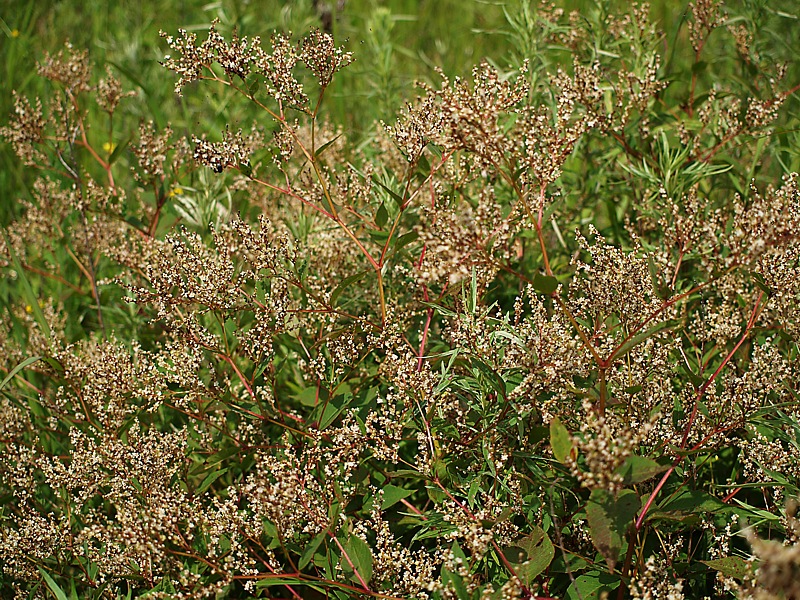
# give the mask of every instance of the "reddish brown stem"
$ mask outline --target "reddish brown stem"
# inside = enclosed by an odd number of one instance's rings
[[[692,412],[683,434],[680,450],[684,451],[698,411],[700,399],[708,388],[715,380],[732,358],[735,353],[749,336],[760,310],[764,292],[760,292],[752,311],[744,332],[734,347],[707,381],[697,391]],[[680,455],[676,458],[671,466],[665,473],[649,497],[635,523],[636,529],[641,529],[647,513],[669,477],[678,465],[683,461],[684,455]],[[705,442],[705,438],[701,443]],[[699,449],[696,445],[695,449]]]

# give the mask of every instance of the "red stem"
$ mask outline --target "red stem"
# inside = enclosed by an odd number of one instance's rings
[[[749,336],[759,312],[764,292],[760,292],[742,336],[708,380],[699,388],[695,397],[694,406],[689,420],[685,428],[681,443],[680,450],[684,450],[698,411],[699,401],[708,388],[715,380],[732,358],[734,354]],[[649,497],[635,523],[636,529],[640,531],[647,513],[669,477],[675,469],[683,460],[684,456],[678,456],[670,467],[665,473]],[[693,450],[699,449],[705,442],[707,438],[700,442]]]

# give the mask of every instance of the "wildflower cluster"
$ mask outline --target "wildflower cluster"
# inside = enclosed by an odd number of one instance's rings
[[[180,94],[183,87],[191,82],[206,78],[217,78],[211,65],[218,64],[232,83],[234,76],[242,81],[253,81],[251,75],[262,76],[267,94],[278,102],[297,107],[305,106],[308,100],[302,84],[296,78],[293,72],[298,62],[304,64],[315,76],[320,86],[327,87],[335,73],[349,65],[353,59],[353,54],[336,47],[330,34],[315,29],[297,45],[292,43],[290,37],[275,33],[272,38],[272,54],[268,53],[262,48],[260,36],[250,39],[234,34],[230,42],[226,42],[216,29],[218,21],[211,24],[206,40],[197,45],[197,34],[180,30],[177,37],[161,32],[171,50],[177,53],[177,57],[167,56],[163,65],[180,76],[175,86],[176,93]]]

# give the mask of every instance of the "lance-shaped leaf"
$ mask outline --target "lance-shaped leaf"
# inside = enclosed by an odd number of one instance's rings
[[[554,417],[550,424],[550,438],[551,448],[555,457],[560,463],[565,464],[568,458],[576,458],[577,450],[573,445],[571,436],[558,417]]]
[[[616,498],[609,491],[602,489],[594,489],[591,494],[586,507],[587,518],[593,543],[597,550],[603,555],[612,573],[623,545],[623,539],[641,506],[640,497],[633,490],[622,490]]]

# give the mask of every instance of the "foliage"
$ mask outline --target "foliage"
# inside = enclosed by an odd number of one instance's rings
[[[162,32],[162,67],[185,112],[168,108],[153,79],[119,64],[96,69],[86,51],[70,44],[38,61],[36,97],[17,92],[10,121],[0,131],[21,164],[17,180],[32,182],[0,239],[4,319],[0,320],[0,589],[4,597],[107,598],[602,598],[798,598],[800,435],[797,374],[800,327],[800,199],[796,126],[798,71],[782,43],[791,14],[755,1],[737,5],[697,0],[663,32],[647,6],[594,2],[579,12],[524,3],[499,7],[509,51],[503,60],[477,62],[469,77],[427,73],[401,109],[405,86],[392,78],[391,30],[401,22],[386,8],[369,12],[366,52],[375,70],[359,70],[359,45],[343,46],[322,28],[293,38],[283,26],[262,33],[248,16]],[[347,112],[348,91],[368,94],[378,125]],[[331,14],[316,5],[323,28],[348,27]],[[397,118],[383,115],[396,102]]]

